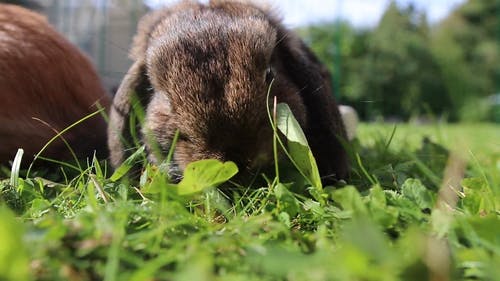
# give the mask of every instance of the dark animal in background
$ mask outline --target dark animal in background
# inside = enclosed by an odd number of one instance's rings
[[[54,130],[61,131],[73,123],[97,110],[97,103],[106,108],[111,102],[100,83],[100,80],[89,59],[47,23],[44,17],[19,6],[0,4],[0,164],[5,164],[13,158],[18,148],[24,148],[25,156],[33,156],[56,134]],[[102,158],[107,154],[106,137],[106,123],[102,117],[98,115],[73,128],[63,135],[78,156],[82,158],[93,155],[95,149]],[[48,147],[42,156],[62,160],[72,159],[68,150],[62,141],[58,139]]]
[[[331,96],[328,71],[302,41],[291,31],[285,28],[280,21],[269,9],[245,2],[213,0],[206,4],[201,4],[194,1],[184,1],[146,15],[140,22],[131,52],[133,63],[116,94],[110,114],[109,143],[112,165],[117,166],[127,157],[125,141],[130,140],[129,122],[135,95],[146,110],[145,122],[140,129],[142,140],[147,145],[150,162],[160,162],[169,149],[176,130],[181,133],[175,149],[173,170],[180,173],[190,161],[209,158],[234,161],[242,169],[250,169],[272,163],[272,130],[267,116],[266,97],[270,84],[274,79],[270,96],[276,96],[278,101],[288,104],[305,132],[325,182],[346,177],[348,170],[348,159],[341,141],[345,139],[345,130],[335,101]],[[159,147],[162,154],[155,154],[155,146]]]

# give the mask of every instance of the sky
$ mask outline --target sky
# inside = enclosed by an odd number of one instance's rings
[[[273,6],[277,7],[284,19],[285,24],[291,27],[322,21],[331,21],[338,18],[346,19],[357,27],[372,27],[376,25],[380,19],[384,11],[389,4],[391,0],[268,0]],[[396,2],[404,5],[412,3],[420,10],[424,10],[427,14],[428,18],[431,23],[435,23],[444,18],[452,9],[466,0],[396,0]],[[173,0],[146,0],[146,2],[153,6],[174,2]]]

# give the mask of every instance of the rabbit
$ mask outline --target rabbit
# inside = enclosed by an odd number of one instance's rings
[[[97,104],[107,109],[111,103],[111,99],[106,93],[90,60],[53,28],[42,15],[18,6],[4,4],[0,4],[0,100],[0,164],[6,164],[13,159],[18,148],[24,149],[25,159],[38,153],[50,139],[73,123],[98,110]],[[102,116],[97,115],[74,127],[62,135],[79,158],[91,157],[96,149],[99,157],[106,157],[108,152],[106,143],[107,137],[107,123]],[[62,140],[59,138],[48,146],[41,156],[59,160],[73,160],[71,154]]]
[[[346,133],[336,103],[331,94],[330,75],[327,69],[297,35],[283,25],[271,8],[246,1],[211,0],[206,5],[195,1],[184,1],[149,13],[140,20],[130,53],[133,63],[122,82],[112,103],[108,133],[111,164],[116,168],[131,153],[127,153],[132,137],[130,122],[134,106],[141,106],[146,110],[143,123],[136,121],[142,142],[146,147],[149,161],[158,164],[166,157],[177,129],[180,134],[174,150],[171,166],[171,174],[180,174],[191,161],[205,159],[230,160],[237,164],[240,170],[253,170],[273,163],[273,131],[267,113],[267,94],[270,86],[271,100],[275,95],[279,103],[287,103],[304,131],[317,162],[324,183],[331,183],[347,177],[349,168],[348,157],[343,145],[346,139]]]

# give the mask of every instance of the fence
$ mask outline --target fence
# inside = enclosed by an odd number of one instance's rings
[[[70,40],[77,45],[92,58],[106,87],[110,90],[115,89],[119,84],[130,63],[127,55],[139,18],[149,10],[165,3],[172,2],[174,0],[148,0],[144,1],[138,0],[33,0],[31,1],[0,1],[1,2],[17,2],[25,5],[34,4],[38,10],[46,15],[51,23]],[[271,4],[280,9],[286,25],[295,27],[319,20],[333,20],[335,16],[333,10],[333,3],[339,1],[308,0],[271,0]],[[318,5],[321,1],[319,16],[312,14],[318,14]]]

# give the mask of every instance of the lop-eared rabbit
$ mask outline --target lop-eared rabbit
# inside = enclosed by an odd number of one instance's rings
[[[150,161],[157,163],[162,161],[169,150],[175,133],[179,129],[179,138],[175,148],[171,170],[180,173],[190,161],[210,158],[235,162],[241,170],[251,169],[272,163],[272,127],[268,119],[266,103],[268,90],[271,85],[271,99],[276,96],[278,102],[287,103],[303,129],[319,166],[320,174],[326,183],[347,177],[348,159],[343,145],[346,135],[336,103],[331,95],[329,72],[296,34],[286,28],[269,8],[242,1],[212,0],[207,5],[193,1],[185,1],[151,12],[140,21],[131,52],[133,63],[121,84],[116,95],[111,109],[108,140],[112,165],[118,166],[128,156],[126,143],[131,143],[130,120],[135,105],[142,105],[145,109],[145,120],[136,131],[140,131],[142,142],[146,145]]]
[[[0,4],[0,152],[0,164],[6,164],[13,159],[18,148],[25,149],[25,159],[35,155],[50,139],[73,123],[98,110],[98,103],[105,108],[109,106],[110,100],[101,85],[100,80],[89,59],[47,23],[44,17],[36,13],[14,5]],[[95,149],[101,157],[107,155],[106,136],[107,125],[102,116],[98,115],[71,129],[62,135],[79,158],[91,157]],[[41,156],[61,160],[72,160],[71,154],[62,140],[57,138],[45,151]]]

